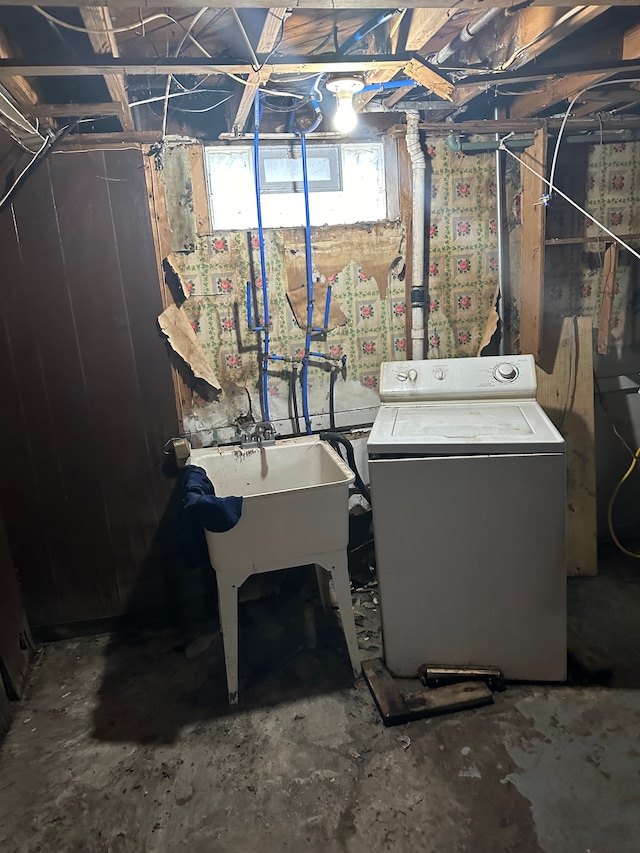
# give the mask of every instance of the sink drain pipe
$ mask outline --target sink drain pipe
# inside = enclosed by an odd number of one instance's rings
[[[326,441],[339,453],[339,446],[344,447],[346,452],[348,464],[355,476],[355,484],[357,489],[371,506],[371,494],[369,489],[361,478],[356,464],[354,451],[351,442],[341,434],[336,432],[326,431],[319,434],[320,439]]]
[[[425,335],[424,320],[425,289],[424,284],[425,207],[426,167],[426,159],[420,142],[419,121],[419,110],[408,110],[406,114],[407,126],[406,143],[411,162],[412,174],[412,214],[411,317],[412,360],[420,360],[424,359],[424,339]]]

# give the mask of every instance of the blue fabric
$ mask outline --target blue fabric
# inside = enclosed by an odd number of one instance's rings
[[[204,532],[205,528],[212,532],[226,532],[235,526],[241,517],[243,500],[241,496],[216,497],[214,487],[203,468],[194,465],[185,467],[183,478],[183,492],[182,507],[178,522],[178,544],[183,557],[188,565],[194,567],[208,563],[208,554]]]

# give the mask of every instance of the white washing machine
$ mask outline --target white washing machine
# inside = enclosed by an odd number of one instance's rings
[[[396,676],[414,677],[421,663],[499,666],[507,679],[557,681],[566,679],[565,454],[564,440],[536,401],[536,373],[532,355],[383,363],[381,367],[380,394],[382,403],[368,441],[375,546],[386,666]]]

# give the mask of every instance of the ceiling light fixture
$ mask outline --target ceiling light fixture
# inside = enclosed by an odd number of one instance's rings
[[[353,95],[361,91],[364,87],[364,81],[356,77],[351,76],[349,77],[334,77],[327,82],[327,89],[335,94],[337,99],[338,103],[334,119],[334,126],[337,131],[347,134],[353,130],[357,124],[357,116],[353,104]]]

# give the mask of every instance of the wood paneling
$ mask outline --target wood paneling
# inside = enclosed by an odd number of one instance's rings
[[[157,332],[156,317],[162,310],[140,150],[54,154],[29,180],[10,209],[0,215],[0,245],[5,265],[4,335],[0,341],[0,368],[9,418],[3,418],[0,435],[15,452],[2,454],[0,497],[29,616],[35,626],[94,620],[124,614],[144,599],[145,607],[161,607],[164,602],[164,563],[155,545],[172,484],[161,476],[162,444],[177,428],[170,372],[164,345]]]
[[[567,317],[547,325],[545,336],[541,366],[537,366],[538,400],[566,440],[567,473],[567,572],[569,576],[597,574],[597,543],[595,437],[593,379],[593,333],[591,317]]]

